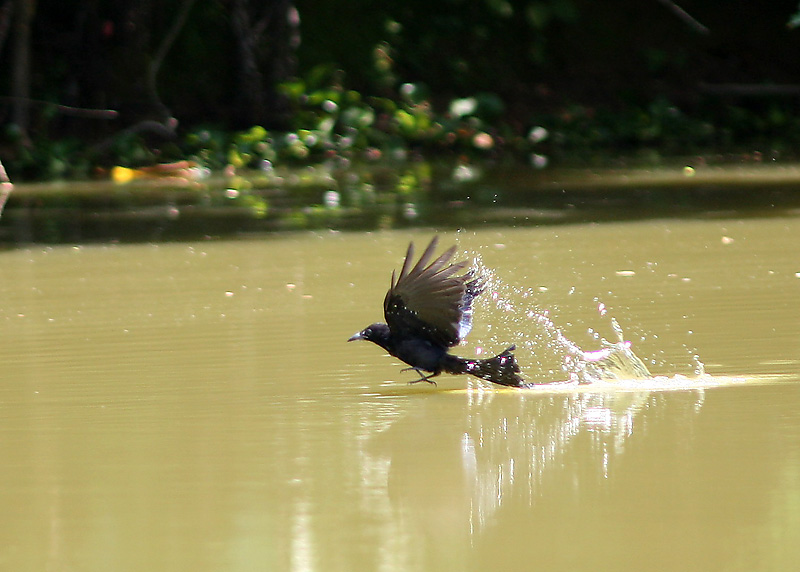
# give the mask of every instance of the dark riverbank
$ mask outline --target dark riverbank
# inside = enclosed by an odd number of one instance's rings
[[[800,166],[793,164],[690,165],[686,160],[654,168],[558,168],[539,170],[520,165],[436,164],[421,161],[390,164],[366,164],[337,169],[333,163],[301,168],[282,168],[225,175],[187,170],[170,177],[142,176],[121,184],[108,181],[59,182],[17,185],[7,202],[0,224],[0,240],[7,245],[35,242],[138,241],[231,237],[250,233],[316,229],[371,230],[412,226],[452,226],[565,224],[570,222],[652,218],[722,216],[731,213],[765,216],[800,208]]]

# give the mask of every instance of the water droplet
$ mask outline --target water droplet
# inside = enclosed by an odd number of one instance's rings
[[[327,208],[338,208],[340,205],[340,195],[337,191],[333,190],[328,190],[324,195],[324,203]]]

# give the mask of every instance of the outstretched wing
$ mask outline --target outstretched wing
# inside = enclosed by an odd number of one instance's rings
[[[414,248],[411,242],[399,276],[393,272],[391,286],[384,299],[384,310],[386,321],[392,331],[400,335],[421,336],[435,344],[447,347],[455,345],[470,332],[472,321],[472,301],[483,289],[483,282],[471,272],[457,274],[467,266],[467,261],[449,264],[456,250],[455,245],[434,259],[438,238],[434,237],[417,262],[413,264]]]

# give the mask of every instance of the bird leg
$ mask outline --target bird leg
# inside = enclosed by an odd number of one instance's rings
[[[430,379],[436,376],[441,372],[436,371],[426,376],[421,369],[416,367],[409,367],[401,370],[401,373],[408,371],[413,371],[417,372],[421,378],[408,382],[409,384],[413,384],[425,381],[436,386],[436,382]]]

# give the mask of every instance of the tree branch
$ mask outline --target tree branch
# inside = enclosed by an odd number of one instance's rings
[[[698,21],[683,9],[671,0],[657,0],[663,4],[688,26],[697,33],[706,35],[710,33],[709,29]]]
[[[184,0],[180,10],[175,19],[170,29],[162,41],[149,66],[148,73],[148,89],[154,104],[159,110],[164,118],[170,117],[171,113],[161,100],[158,94],[157,85],[157,76],[166,56],[184,25],[191,9],[196,0]]]
[[[36,105],[46,107],[50,106],[63,115],[96,119],[114,119],[118,117],[119,112],[112,109],[102,109],[82,108],[64,105],[46,101],[24,98],[25,103],[29,105]],[[0,96],[0,101],[9,102],[13,104],[18,102],[21,98],[9,96]]]
[[[795,97],[800,96],[800,85],[796,84],[751,84],[721,83],[715,84],[702,82],[698,85],[700,92],[715,95],[731,96],[754,97],[787,96]]]

